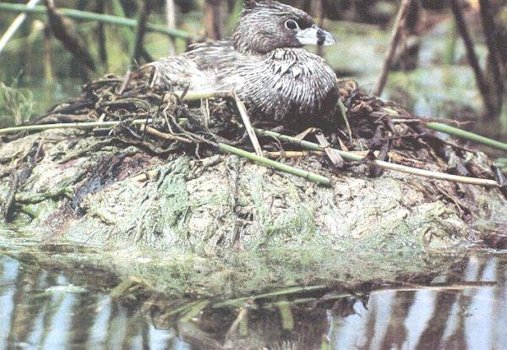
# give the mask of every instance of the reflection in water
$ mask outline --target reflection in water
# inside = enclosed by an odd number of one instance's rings
[[[339,349],[364,348],[385,349],[507,349],[507,293],[506,276],[507,256],[503,255],[480,257],[472,255],[468,258],[461,277],[455,273],[445,277],[446,282],[422,288],[391,290],[379,290],[371,292],[366,309],[359,301],[354,304],[355,313],[344,318],[340,317],[334,318],[330,335],[332,347]],[[494,282],[480,285],[466,282]]]
[[[175,301],[161,295],[137,297],[120,303],[104,292],[94,292],[88,286],[78,287],[71,284],[73,277],[27,265],[7,256],[0,256],[0,349],[17,347],[50,349],[61,348],[194,349],[209,348],[334,349],[507,349],[507,254],[477,254],[469,257],[447,274],[433,278],[432,282],[423,286],[405,283],[374,289],[364,294],[364,290],[340,294],[324,291],[319,294],[296,295],[282,300],[268,297],[256,302],[247,301],[240,307],[214,310],[210,306],[190,319],[175,318]],[[353,294],[363,294],[361,298]]]
[[[26,266],[9,257],[0,255],[0,349],[17,348],[29,348],[50,349],[83,347],[92,349],[103,348],[117,348],[184,349],[176,338],[174,331],[155,329],[147,320],[134,310],[111,300],[109,294],[95,293],[71,285],[65,276],[35,267]]]

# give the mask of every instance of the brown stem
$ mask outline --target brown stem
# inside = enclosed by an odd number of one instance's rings
[[[91,71],[95,71],[95,63],[92,56],[88,50],[87,45],[84,44],[72,27],[72,22],[61,15],[55,6],[53,0],[45,0],[45,4],[47,9],[49,24],[54,35],[72,55],[82,63],[88,71],[87,74]]]
[[[381,95],[387,81],[388,75],[394,59],[394,55],[401,39],[405,27],[406,19],[408,13],[411,6],[412,0],[402,0],[395,23],[394,28],[392,35],[390,46],[383,64],[382,72],[377,82],[373,91],[373,95],[379,96]]]
[[[496,26],[494,20],[494,15],[491,10],[492,10],[491,4],[489,0],[479,0],[480,6],[480,13],[486,39],[486,43],[489,51],[489,55],[488,59],[491,66],[492,73],[495,86],[496,100],[492,107],[494,109],[492,113],[488,113],[488,117],[495,118],[500,115],[502,104],[504,88],[500,66],[500,51],[497,46],[496,33]]]
[[[222,0],[206,0],[205,5],[205,14],[204,18],[206,31],[206,36],[213,40],[220,40],[223,35],[223,23],[221,14]]]
[[[88,50],[87,45],[85,45],[75,33],[72,27],[72,22],[61,15],[61,14],[56,8],[53,0],[45,0],[49,22],[49,24],[54,35],[73,56],[82,63],[86,70],[86,74],[90,76],[90,71],[95,71],[96,67],[92,56]]]
[[[142,5],[141,10],[138,21],[138,25],[134,50],[131,61],[131,64],[134,65],[139,62],[143,56],[143,49],[144,51],[143,44],[144,38],[146,31],[148,18],[151,11],[152,0],[145,0]]]
[[[464,42],[467,54],[467,58],[475,74],[476,83],[485,104],[488,114],[492,113],[492,104],[489,95],[489,89],[485,79],[484,74],[479,64],[474,45],[469,33],[463,14],[460,0],[450,0],[451,8],[456,20],[458,30]]]

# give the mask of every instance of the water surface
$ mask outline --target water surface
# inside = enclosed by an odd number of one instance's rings
[[[267,297],[254,301],[246,301],[240,306],[217,308],[208,307],[187,319],[175,313],[176,300],[166,297],[143,294],[130,298],[112,298],[111,289],[119,282],[114,277],[100,276],[101,272],[90,270],[88,277],[82,270],[76,274],[59,271],[58,264],[48,269],[9,255],[0,255],[0,348],[36,348],[40,349],[79,348],[174,349],[227,348],[367,349],[507,349],[507,253],[477,252],[471,254],[445,274],[434,276],[413,276],[413,282],[365,284],[356,290],[342,291],[337,294],[336,289],[277,297]],[[93,285],[94,277],[101,277],[100,285]]]

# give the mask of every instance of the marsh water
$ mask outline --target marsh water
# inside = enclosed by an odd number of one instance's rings
[[[185,320],[171,317],[175,300],[148,297],[127,299],[116,298],[111,290],[117,282],[113,276],[105,276],[99,271],[82,269],[77,273],[59,271],[58,264],[51,268],[41,266],[20,256],[5,254],[0,257],[0,349],[19,348],[57,349],[61,348],[190,349],[222,348],[338,349],[507,349],[507,252],[477,251],[469,254],[447,272],[421,280],[414,276],[414,282],[394,285],[381,283],[366,289],[351,290],[334,299],[329,292],[316,299],[301,298],[279,303],[266,303],[255,306],[247,301],[244,307],[207,309]],[[101,279],[101,286],[109,284],[111,288],[94,285],[92,281]]]

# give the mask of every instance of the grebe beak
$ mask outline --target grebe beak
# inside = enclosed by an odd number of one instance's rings
[[[299,42],[303,45],[310,45],[327,46],[335,44],[336,42],[333,36],[328,32],[315,25],[311,27],[306,29],[301,29],[296,33],[296,37]]]

